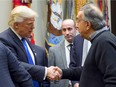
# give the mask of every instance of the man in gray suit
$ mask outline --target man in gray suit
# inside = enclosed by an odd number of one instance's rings
[[[75,27],[75,24],[73,20],[71,19],[67,19],[63,21],[62,26],[62,34],[63,34],[65,39],[60,43],[59,44],[52,47],[51,46],[49,50],[48,65],[51,66],[57,66],[61,68],[61,69],[65,69],[69,67],[70,59],[70,46],[68,45],[73,44],[73,40],[76,35],[77,31]],[[66,80],[55,81],[51,82],[51,87],[68,87],[71,83],[70,81],[66,79]],[[79,87],[75,85],[78,85],[78,82],[77,84],[76,82],[74,87]]]

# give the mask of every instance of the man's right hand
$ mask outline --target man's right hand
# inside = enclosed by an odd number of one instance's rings
[[[52,81],[55,80],[60,80],[62,76],[62,70],[58,67],[51,66],[47,68],[47,78]]]

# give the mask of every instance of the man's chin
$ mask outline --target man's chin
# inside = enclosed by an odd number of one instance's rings
[[[68,39],[66,40],[70,43],[72,43],[72,39]]]

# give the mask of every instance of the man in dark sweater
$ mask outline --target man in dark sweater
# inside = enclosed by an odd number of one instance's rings
[[[116,87],[116,39],[115,35],[112,34],[107,27],[102,13],[98,7],[98,6],[92,3],[87,3],[86,5],[82,7],[78,13],[77,17],[76,18],[77,22],[76,20],[78,31],[79,31],[81,36],[86,39],[90,41],[91,41],[92,44],[86,59],[83,68],[81,67],[74,68],[64,69],[57,68],[58,72],[62,75],[61,76],[59,75],[56,80],[60,78],[65,79],[76,80],[80,80],[80,86],[78,87]]]

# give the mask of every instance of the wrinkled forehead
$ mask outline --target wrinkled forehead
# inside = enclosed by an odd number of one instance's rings
[[[74,21],[64,21],[62,24],[62,28],[65,27],[74,27],[75,26]]]

